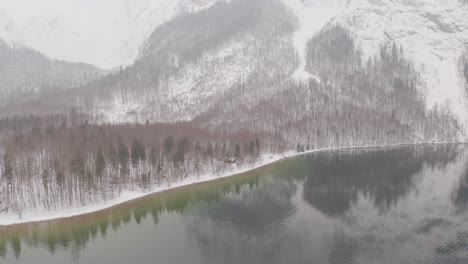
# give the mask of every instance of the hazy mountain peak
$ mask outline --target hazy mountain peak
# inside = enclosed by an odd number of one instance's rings
[[[193,12],[209,6],[218,0],[160,0],[156,1],[148,0],[110,0],[88,1],[67,0],[63,1],[47,1],[7,0],[3,3],[4,14],[0,16],[0,36],[8,41],[21,39],[20,43],[37,50],[52,58],[74,62],[83,62],[95,65],[102,68],[110,68],[133,63],[138,54],[141,45],[155,28],[179,14],[186,12]],[[17,28],[13,31],[5,31],[5,24]],[[8,17],[12,19],[5,22]]]
[[[12,21],[8,15],[7,15],[6,11],[1,8],[0,9],[0,40],[2,40],[7,44],[11,46],[12,45],[17,44],[20,42],[17,38],[17,34],[16,29]]]

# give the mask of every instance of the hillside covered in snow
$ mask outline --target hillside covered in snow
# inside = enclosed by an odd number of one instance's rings
[[[369,127],[392,126],[382,131],[382,137],[391,130],[406,130],[402,134],[422,140],[427,137],[425,123],[430,117],[435,124],[441,118],[449,120],[432,131],[442,131],[451,125],[450,134],[463,139],[467,119],[468,33],[468,6],[459,0],[430,1],[324,0],[291,0],[171,1],[139,1],[132,3],[123,0],[111,5],[105,1],[84,3],[69,0],[55,6],[55,11],[41,9],[34,15],[21,14],[13,19],[3,19],[3,36],[9,36],[10,42],[22,41],[54,57],[77,61],[68,55],[72,55],[86,62],[91,56],[96,64],[120,68],[97,80],[85,83],[74,88],[47,93],[2,108],[2,115],[37,113],[48,114],[69,112],[73,109],[92,116],[94,121],[100,123],[192,121],[213,129],[238,127],[249,130],[276,131],[293,126],[313,126],[318,123],[337,131],[344,122],[332,123],[331,119],[340,120],[346,112],[362,112],[360,116],[345,117],[353,122],[361,122]],[[91,18],[100,12],[108,17],[121,17],[113,26],[90,19],[85,23],[76,18],[92,7]],[[55,14],[55,23],[32,23],[27,27],[26,17],[38,16],[43,19],[39,14]],[[44,36],[50,35],[55,47],[50,47],[56,54],[41,48],[41,41],[32,37],[39,32]],[[368,114],[382,117],[374,120],[391,120],[378,125],[369,119],[357,120]],[[133,40],[132,44],[121,50],[125,37]],[[12,14],[19,11],[11,6],[7,5],[3,8]],[[102,56],[112,53],[115,61],[106,61]],[[448,137],[434,132],[430,140]],[[58,18],[56,14],[67,15],[72,6],[75,14]],[[24,38],[21,32],[29,32],[30,39]],[[108,31],[113,27],[120,35]],[[99,52],[98,56],[82,53]],[[99,33],[101,37],[84,34]],[[69,38],[68,34],[74,34],[75,38]]]

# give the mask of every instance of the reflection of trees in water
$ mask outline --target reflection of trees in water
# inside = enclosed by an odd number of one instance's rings
[[[240,197],[226,197],[222,200],[213,206],[209,207],[205,213],[212,219],[216,221],[225,221],[230,223],[236,225],[238,229],[247,231],[252,229],[257,230],[266,226],[279,219],[283,219],[291,214],[292,208],[290,200],[295,191],[296,186],[292,183],[274,181],[253,190],[249,190],[241,193]]]
[[[358,242],[349,237],[343,232],[336,232],[332,237],[330,249],[331,250],[330,255],[329,264],[356,263],[353,260],[358,250]]]
[[[12,248],[15,255],[15,258],[18,259],[21,253],[21,242],[19,238],[16,238],[12,240],[11,243]]]
[[[255,189],[241,192],[240,196],[226,197],[217,203],[204,210],[199,212],[188,219],[188,228],[195,245],[200,247],[205,257],[204,263],[288,263],[292,264],[301,263],[352,263],[359,249],[356,242],[344,232],[340,231],[334,232],[330,236],[322,234],[320,238],[310,233],[302,226],[297,228],[294,216],[296,211],[292,202],[292,198],[297,192],[297,184],[283,178],[275,178],[271,181],[262,183]],[[320,226],[309,226],[313,229],[320,229]],[[318,242],[324,247],[316,247]]]
[[[262,230],[283,221],[294,209],[289,202],[297,187],[291,182],[283,181],[268,182],[269,186],[259,186],[259,172],[246,177],[234,177],[221,182],[192,187],[181,191],[169,192],[151,199],[140,201],[97,214],[70,219],[22,226],[17,228],[0,229],[0,259],[5,258],[9,249],[18,258],[25,247],[45,248],[52,253],[59,251],[69,251],[76,260],[89,243],[97,238],[105,239],[113,233],[130,223],[143,224],[145,219],[150,217],[157,226],[160,213],[168,212],[183,213],[191,206],[202,202],[215,207],[208,207],[209,211],[204,211],[215,225],[217,229],[210,232],[209,228],[200,224],[200,228],[206,228],[197,234],[198,240],[209,239],[207,247],[221,248],[222,245],[212,245],[223,233],[218,229],[227,228],[224,235],[238,235],[235,241],[227,241],[227,247],[244,243],[246,252],[252,244],[251,231],[255,229]],[[304,186],[304,199],[309,203],[329,216],[343,214],[356,198],[359,191],[368,194],[375,199],[376,204],[388,206],[408,191],[412,176],[424,165],[441,167],[457,156],[458,148],[446,146],[434,147],[405,148],[386,151],[359,151],[320,153],[291,160],[274,168],[273,172],[283,179],[301,179],[308,173]],[[270,242],[273,249],[284,246],[284,234],[276,234],[275,238],[271,234],[262,241],[257,241],[255,245],[260,246]],[[468,174],[455,197],[457,205],[467,204]],[[280,253],[273,251],[264,253],[265,260]],[[288,257],[288,252],[280,252]],[[309,257],[308,251],[302,254]],[[255,188],[255,192],[246,190]],[[290,254],[289,259],[296,258]]]
[[[463,176],[461,179],[457,189],[454,194],[454,203],[457,207],[460,212],[465,212],[467,208],[468,210],[468,167],[467,165]]]
[[[464,153],[466,147],[458,145],[438,145],[434,146],[427,146],[423,148],[414,148],[422,158],[427,166],[431,167],[433,169],[443,169],[447,164],[455,161],[460,155]]]
[[[6,257],[7,249],[7,245],[5,241],[1,241],[0,239],[0,256],[1,258],[5,258]]]
[[[85,216],[36,224],[23,225],[15,228],[8,228],[0,229],[0,258],[6,258],[8,248],[12,250],[17,259],[21,255],[22,243],[30,247],[43,248],[54,254],[57,250],[70,252],[74,260],[78,260],[81,253],[89,243],[98,238],[106,239],[110,231],[115,232],[134,221],[138,225],[142,224],[143,220],[151,216],[155,225],[159,223],[159,215],[166,212],[182,213],[192,204],[203,202],[212,203],[231,193],[239,193],[243,185],[253,189],[258,183],[258,174],[248,177],[231,178],[225,181],[204,185],[193,186],[183,190],[165,193],[152,199],[137,201],[132,205],[123,205],[111,210]]]
[[[461,180],[457,191],[455,192],[454,201],[455,204],[460,211],[464,211],[467,209],[468,205],[468,171],[467,169],[464,176]]]
[[[457,146],[444,145],[443,146],[409,147],[382,151],[380,150],[336,152],[319,153],[312,156],[310,160],[310,173],[304,184],[304,200],[329,217],[337,217],[347,211],[351,204],[355,202],[359,194],[363,194],[373,199],[376,206],[386,210],[394,204],[413,187],[413,177],[422,171],[423,166],[437,167],[444,166],[455,159],[460,151]]]
[[[15,258],[18,259],[21,253],[22,246],[19,238],[14,238],[9,241],[10,246],[13,251]],[[0,256],[1,258],[5,258],[6,257],[8,244],[6,241],[0,241]]]
[[[241,190],[240,194],[228,196],[187,218],[190,233],[195,240],[195,244],[201,247],[205,255],[210,257],[205,261],[215,263],[220,260],[224,263],[271,263],[271,259],[283,258],[286,254],[283,249],[288,246],[282,226],[285,220],[296,211],[290,199],[296,194],[297,185],[290,181],[280,181],[271,179],[260,183],[257,188]],[[294,256],[290,256],[290,260],[286,259],[290,264]]]

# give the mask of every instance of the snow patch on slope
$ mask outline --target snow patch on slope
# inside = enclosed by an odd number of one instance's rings
[[[313,38],[314,35],[318,33],[332,20],[341,13],[342,13],[346,3],[342,0],[283,0],[286,6],[293,11],[299,21],[298,29],[293,36],[293,42],[298,58],[298,67],[293,75],[293,80],[301,82],[306,82],[312,79],[320,82],[320,77],[306,71],[306,64],[307,44],[309,40]]]
[[[175,74],[171,75],[166,79],[160,80],[159,86],[144,96],[119,92],[113,93],[111,100],[96,103],[93,112],[103,122],[119,123],[128,122],[144,122],[148,119],[170,122],[192,119],[199,113],[204,111],[217,101],[215,97],[222,95],[234,85],[240,85],[248,80],[256,65],[254,45],[255,41],[254,37],[248,36],[241,38],[235,39],[203,54],[201,58],[193,62],[188,63],[175,70]],[[85,106],[84,102],[78,105]]]
[[[117,92],[112,93],[112,97],[110,101],[107,100],[95,102],[94,107],[93,114],[102,122],[115,124],[127,122],[143,122],[143,120],[139,120],[137,115],[134,114],[141,111],[145,106],[144,102],[138,98],[134,98],[120,91],[115,91]],[[78,105],[85,105],[85,102],[78,102]]]
[[[226,44],[215,50],[204,54],[199,63],[190,63],[180,72],[175,76],[171,76],[167,83],[168,100],[182,100],[188,104],[192,104],[196,103],[198,97],[205,98],[218,94],[221,94],[235,84],[242,84],[253,70],[254,67],[253,54],[249,52],[249,44],[254,43],[254,38],[236,40]]]

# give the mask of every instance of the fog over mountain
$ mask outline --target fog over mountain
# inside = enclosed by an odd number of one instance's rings
[[[9,42],[13,42],[33,48],[52,58],[62,60],[92,64],[100,68],[109,69],[131,64],[135,59],[142,45],[151,32],[156,28],[179,14],[197,11],[210,6],[215,0],[107,0],[90,1],[86,0],[41,0],[37,1],[25,0],[1,0],[0,5],[0,37]]]
[[[7,104],[27,100],[37,95],[64,90],[79,86],[103,76],[105,72],[91,65],[80,63],[71,63],[62,61],[52,60],[40,53],[31,49],[23,47],[8,44],[0,40],[0,58],[1,62],[0,67],[0,104]]]

